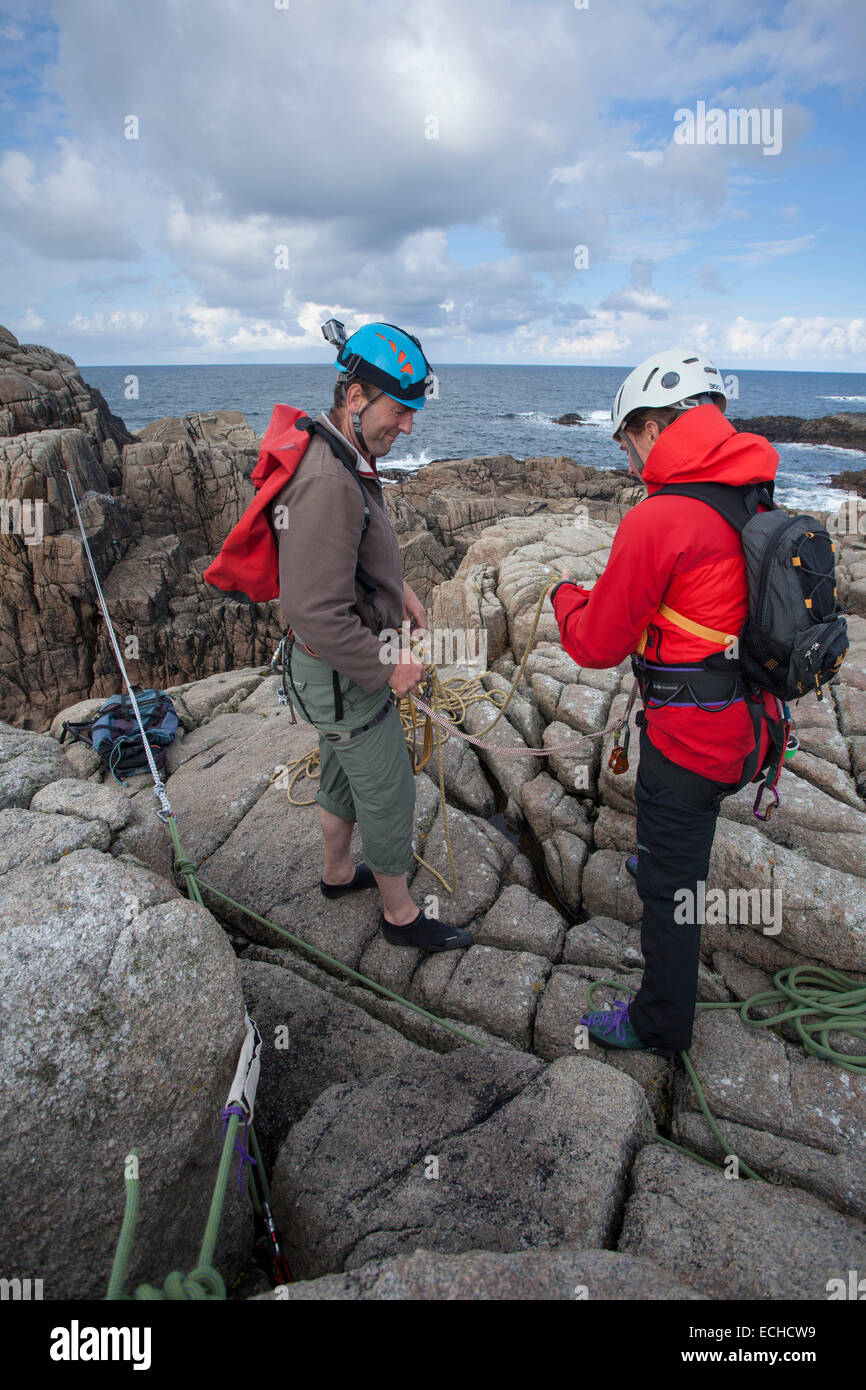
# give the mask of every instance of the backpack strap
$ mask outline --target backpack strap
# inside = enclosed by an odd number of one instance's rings
[[[296,426],[320,437],[327,443],[333,455],[342,463],[358,486],[362,498],[364,513],[359,548],[368,528],[371,514],[368,496],[358,474],[355,461],[348,447],[328,429],[317,421],[312,421],[307,417],[296,421]],[[365,601],[371,608],[378,593],[378,584],[356,557],[355,577],[364,592]],[[343,698],[337,671],[333,669],[332,676],[335,722],[340,722],[344,716]],[[291,681],[290,663],[291,647],[289,647],[289,677]],[[306,717],[306,711],[298,696],[300,706]]]
[[[666,485],[649,494],[645,502],[664,495],[686,496],[703,502],[717,512],[740,533],[757,513],[760,504],[772,510],[778,509],[772,499],[774,481],[738,486],[711,482]],[[702,625],[662,603],[656,611],[682,629],[703,639],[729,646],[734,636]],[[642,655],[647,644],[648,629],[644,629],[636,650],[638,657]]]
[[[716,643],[721,643],[728,647],[737,635],[722,632],[699,623],[679,613],[664,603],[660,603],[657,613],[665,617],[677,626],[691,634]],[[637,650],[637,655],[642,655],[646,645],[648,629],[644,629]]]
[[[778,509],[772,498],[775,483],[770,481],[739,486],[712,482],[665,485],[647,496],[645,502],[664,495],[686,496],[704,502],[716,511],[737,530],[741,533],[748,521],[757,514],[759,503],[773,510]]]
[[[363,540],[369,525],[370,517],[369,499],[358,474],[354,459],[351,454],[348,447],[329,430],[318,422],[304,419],[296,422],[298,428],[302,428],[324,439],[333,454],[346,468],[359,488],[364,506],[364,516],[359,545]],[[356,577],[364,592],[366,602],[371,606],[378,592],[378,584],[358,560],[355,571]]]

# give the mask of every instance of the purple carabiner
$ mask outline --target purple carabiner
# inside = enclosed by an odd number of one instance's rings
[[[765,788],[762,785],[758,790],[753,807],[753,811],[756,817],[764,821],[768,820],[772,812],[780,803],[780,798],[776,786],[772,785],[769,789],[772,793],[774,798],[774,802],[768,806],[766,813],[761,813],[758,809]]]

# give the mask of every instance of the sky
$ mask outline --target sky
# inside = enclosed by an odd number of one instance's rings
[[[376,318],[418,333],[431,362],[632,366],[662,347],[693,346],[732,368],[866,371],[866,160],[866,6],[862,0],[726,0],[707,6],[688,0],[204,0],[0,0],[0,321],[22,341],[44,343],[86,365],[330,361],[319,325],[333,315],[351,329]]]

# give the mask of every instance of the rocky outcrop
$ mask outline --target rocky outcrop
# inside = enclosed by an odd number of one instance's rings
[[[772,441],[795,443],[827,444],[837,448],[866,449],[866,411],[852,411],[811,419],[795,416],[764,416],[745,419],[733,418],[731,422],[739,431],[759,434]]]
[[[3,810],[3,853],[0,869],[0,977],[4,996],[3,1145],[0,1198],[16,1220],[4,1223],[0,1238],[3,1267],[21,1278],[42,1278],[46,1299],[101,1298],[105,1291],[124,1209],[127,1154],[137,1149],[143,1194],[129,1274],[129,1287],[143,1280],[160,1284],[171,1269],[191,1270],[197,1262],[221,1146],[217,1118],[230,1085],[244,1033],[243,1001],[236,962],[224,933],[206,910],[180,897],[170,881],[130,858],[112,857],[127,798],[107,788],[81,816],[68,798],[58,810]],[[240,1267],[252,1234],[248,1205],[229,1192],[217,1258],[228,1278]]]
[[[829,480],[832,486],[854,493],[860,497],[866,497],[866,470],[858,470],[854,471],[844,471],[840,473],[831,475]],[[860,511],[857,518],[857,522],[861,535],[866,535],[866,521],[864,521],[864,513]]]
[[[862,1270],[866,1259],[866,1225],[836,1213],[801,1191],[727,1178],[723,1172],[714,1173],[679,1154],[652,1145],[639,1155],[632,1174],[633,1192],[627,1203],[619,1250],[656,1261],[676,1277],[711,1298],[740,1300],[827,1299],[833,1278],[847,1282],[849,1270]]]
[[[74,362],[70,357],[41,346],[20,344],[8,330],[0,326],[0,438],[13,438],[46,430],[80,429],[88,435],[107,475],[116,483],[121,449],[135,439],[121,420],[112,414],[101,393],[84,382]],[[32,491],[13,492],[5,490],[4,497],[44,497],[44,493]]]
[[[625,509],[645,494],[626,472],[598,470],[562,456],[518,459],[508,455],[436,461],[408,479],[405,474],[389,474],[395,485],[387,490],[388,503],[393,515],[408,501],[443,547],[452,547],[458,562],[464,558],[472,541],[500,518],[521,517],[565,510],[574,512],[576,498],[584,505],[581,515],[617,522]]]
[[[0,488],[8,506],[0,542],[0,717],[44,729],[59,706],[69,700],[108,695],[116,688],[116,669],[75,517],[67,472],[72,476],[93,556],[132,678],[140,684],[161,686],[270,658],[282,627],[273,607],[232,603],[204,584],[200,574],[254,493],[248,478],[257,454],[257,439],[237,412],[216,412],[179,421],[158,421],[137,439],[109,412],[101,395],[85,385],[71,360],[44,348],[22,347],[4,329],[0,335]]]
[[[493,703],[470,699],[462,727],[495,747],[473,748],[451,735],[416,779],[414,899],[440,917],[469,928],[470,949],[430,956],[388,945],[375,891],[328,900],[320,894],[321,842],[312,779],[291,777],[316,744],[311,729],[277,704],[277,681],[256,660],[188,679],[190,667],[170,689],[185,727],[168,751],[166,785],[186,855],[197,866],[205,907],[179,896],[182,885],[147,776],[118,787],[84,745],[59,744],[64,720],[87,718],[101,699],[80,680],[45,734],[0,723],[0,962],[10,1008],[3,1132],[7,1200],[24,1213],[0,1238],[8,1276],[46,1278],[46,1297],[101,1296],[123,1207],[122,1159],[136,1145],[148,1159],[131,1277],[157,1280],[195,1260],[219,1151],[219,1111],[237,1058],[244,1001],[263,1030],[262,1072],[257,1115],[273,1202],[296,1276],[290,1298],[592,1297],[826,1297],[827,1280],[864,1266],[866,1077],[805,1053],[796,1031],[746,1026],[739,1003],[769,988],[783,966],[833,966],[866,981],[866,615],[848,615],[851,649],[824,702],[804,697],[792,710],[802,748],[781,775],[782,806],[760,825],[746,789],[721,806],[708,888],[750,908],[755,891],[773,904],[769,917],[708,912],[702,936],[698,1000],[731,1009],[698,1011],[692,1059],[727,1148],[721,1152],[680,1061],[588,1045],[577,1025],[595,988],[595,1006],[641,983],[640,902],[625,865],[635,841],[634,775],[608,769],[612,735],[602,733],[624,711],[631,674],[580,669],[562,651],[548,601],[533,632],[538,599],[565,565],[577,579],[594,580],[604,566],[626,493],[611,480],[578,479],[569,460],[534,460],[514,493],[516,460],[445,462],[387,492],[405,555],[414,544],[440,578],[430,604],[434,623],[487,639],[482,685],[500,701],[526,654],[523,678],[503,715]],[[242,421],[225,413],[159,422],[124,447],[116,486],[82,427],[22,435],[47,477],[59,481],[65,459],[93,486],[84,504],[113,609],[150,621],[148,576],[161,573],[170,613],[203,622],[197,603],[173,611],[172,597],[244,497],[241,458],[256,452]],[[234,1183],[217,1263],[230,1277],[247,1259],[245,1288],[255,1292],[249,1211]],[[85,577],[80,552],[59,507],[45,554],[84,615]],[[837,527],[840,586],[856,608],[865,557],[863,537]],[[770,1181],[732,1180],[654,1143],[654,1128],[720,1166],[734,1153]],[[486,501],[518,508],[483,525]],[[829,1040],[844,1053],[861,1048],[835,1031]],[[462,683],[473,673],[455,666],[439,675]],[[165,641],[171,651],[184,629],[168,622]]]
[[[450,1256],[420,1248],[410,1255],[372,1261],[357,1269],[291,1284],[261,1298],[276,1301],[462,1300],[486,1301],[615,1300],[701,1300],[705,1297],[651,1261],[619,1252],[562,1245],[556,1248],[500,1253],[478,1250]]]
[[[285,1233],[294,1269],[305,1278],[422,1248],[453,1252],[470,1249],[507,1251],[572,1244],[600,1247],[610,1240],[630,1161],[647,1133],[647,1111],[641,1090],[632,1080],[600,1064],[564,1058],[548,1067],[520,1053],[487,1054],[482,1049],[461,1050],[371,1082],[329,1089],[291,1132],[277,1160],[273,1183],[274,1211]]]
[[[192,412],[183,417],[161,417],[134,433],[140,442],[208,444],[228,445],[245,452],[253,465],[257,457],[260,438],[252,429],[241,412],[226,410],[216,410],[209,412]]]

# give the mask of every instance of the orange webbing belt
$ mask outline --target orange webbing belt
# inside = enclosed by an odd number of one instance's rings
[[[693,635],[727,646],[736,640],[736,634],[725,633],[708,627],[678,613],[663,602],[659,607],[658,614],[666,618],[677,626]],[[637,649],[637,654],[642,655],[646,646],[648,629],[644,628]]]

